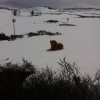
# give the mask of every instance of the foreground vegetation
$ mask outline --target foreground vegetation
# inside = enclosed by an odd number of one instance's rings
[[[29,62],[23,58],[23,64],[12,64],[11,62],[7,63],[4,65],[0,65],[0,100],[100,100],[100,70],[97,70],[97,71],[93,80],[89,75],[83,75],[79,72],[78,68],[75,63],[71,64],[67,62],[65,58],[59,61],[58,64],[60,65],[60,69],[58,71],[54,71],[50,68],[49,67],[40,70],[35,68],[35,66],[30,62]]]

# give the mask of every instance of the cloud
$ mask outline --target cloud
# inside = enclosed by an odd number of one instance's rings
[[[28,7],[43,6],[47,6],[54,7],[56,8],[56,7],[71,6],[77,6],[88,5],[99,6],[100,2],[100,0],[0,0],[0,4],[4,5],[3,4],[5,5],[17,7],[23,7],[21,8],[25,7],[29,8]]]

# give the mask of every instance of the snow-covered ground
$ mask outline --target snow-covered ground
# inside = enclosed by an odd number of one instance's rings
[[[18,39],[14,41],[0,41],[0,64],[4,64],[4,63],[12,61],[12,63],[22,62],[22,57],[23,57],[27,60],[32,62],[36,67],[45,68],[47,65],[55,70],[59,68],[59,65],[56,63],[59,62],[59,58],[63,59],[66,54],[66,61],[70,62],[71,63],[76,62],[76,63],[80,70],[82,74],[86,73],[92,75],[90,76],[94,76],[95,72],[100,68],[100,19],[98,18],[75,18],[78,16],[73,15],[69,15],[69,14],[73,14],[69,12],[65,12],[59,15],[52,15],[46,13],[62,13],[55,10],[47,10],[46,8],[42,8],[42,10],[40,10],[41,8],[36,9],[36,10],[43,13],[41,16],[36,16],[30,17],[30,15],[29,10],[21,10],[21,16],[17,16],[15,17],[13,16],[11,11],[4,10],[0,10],[0,33],[3,32],[7,35],[9,35],[13,34],[13,28],[12,19],[15,18],[16,20],[15,26],[16,28],[16,34],[22,34],[30,32],[37,32],[37,30],[44,30],[52,32],[60,32],[64,35],[54,36],[35,36],[28,38],[25,35],[23,39]],[[55,40],[64,44],[64,49],[59,51],[47,52],[46,50],[50,48],[50,40]],[[69,18],[69,24],[74,24],[77,26],[68,26],[70,27],[63,26],[59,26],[59,24],[67,22],[66,18]],[[44,22],[48,20],[58,20],[59,22],[55,24],[55,23],[52,24]],[[75,14],[80,14],[87,15],[87,11],[85,12],[74,12],[72,13]],[[100,11],[91,11],[90,10],[89,15],[92,13],[100,14]],[[6,61],[1,61],[7,58],[10,60]]]

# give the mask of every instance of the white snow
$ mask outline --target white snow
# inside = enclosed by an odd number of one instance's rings
[[[16,34],[22,34],[30,32],[37,32],[37,30],[44,30],[52,32],[60,32],[64,35],[54,36],[35,36],[28,38],[25,35],[23,39],[18,39],[14,41],[0,41],[0,64],[3,64],[12,61],[12,63],[22,62],[22,57],[23,57],[27,60],[32,62],[36,67],[45,68],[47,65],[55,70],[59,69],[59,65],[56,63],[59,62],[59,58],[63,59],[66,54],[66,61],[70,62],[71,63],[76,62],[76,63],[80,70],[82,74],[86,73],[91,75],[93,77],[95,73],[100,67],[100,19],[98,18],[75,18],[78,16],[72,15],[67,15],[71,12],[66,12],[65,14],[57,15],[50,15],[45,13],[55,13],[53,12],[57,13],[56,10],[50,11],[44,8],[40,11],[43,13],[41,16],[36,16],[30,17],[30,15],[29,10],[25,11],[26,10],[21,10],[21,16],[17,16],[15,17],[13,16],[11,11],[3,10],[0,9],[0,33],[3,32],[7,35],[9,35],[13,34],[13,28],[12,19],[15,18],[16,20],[15,26],[16,28]],[[62,50],[49,52],[45,51],[50,48],[50,40],[55,40],[64,44],[64,49]],[[66,18],[69,18],[69,23],[77,25],[78,26],[70,26],[68,27],[64,26],[60,26],[58,25],[64,22],[67,22]],[[47,21],[48,20],[58,20],[59,22],[55,24],[50,24],[43,21]],[[7,58],[10,60],[6,61],[1,61]],[[75,14],[80,14],[80,13],[80,12],[73,12]],[[92,11],[93,14],[96,11]],[[100,11],[97,12],[100,14]],[[85,12],[81,12],[81,13],[83,13]],[[92,13],[90,12],[89,12],[87,13]]]

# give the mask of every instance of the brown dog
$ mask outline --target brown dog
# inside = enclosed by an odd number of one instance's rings
[[[63,49],[63,44],[61,43],[57,43],[57,41],[53,40],[50,41],[51,47],[52,48],[48,50],[50,51],[54,51]]]

